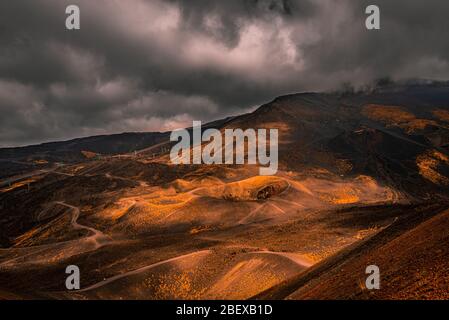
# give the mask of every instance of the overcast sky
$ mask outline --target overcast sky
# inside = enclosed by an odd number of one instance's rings
[[[305,91],[318,91],[334,89],[349,81],[359,85],[380,77],[449,79],[449,2],[441,0],[386,0],[382,1],[328,0],[267,1],[261,0],[187,0],[183,1],[144,0],[1,0],[0,8],[0,146],[13,146],[92,135],[130,131],[163,131],[190,125],[192,120],[207,121],[248,111],[283,94]],[[68,31],[65,27],[65,7],[75,3],[81,8],[81,31]],[[381,10],[381,31],[368,31],[365,27],[365,9],[368,4],[377,4]]]

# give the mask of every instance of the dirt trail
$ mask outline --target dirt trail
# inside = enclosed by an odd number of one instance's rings
[[[158,266],[168,263],[187,258],[189,258],[200,255],[204,255],[209,254],[212,250],[202,250],[179,256],[165,260],[142,267],[135,270],[131,271],[118,275],[117,275],[105,280],[90,286],[84,289],[75,292],[84,292],[96,289],[118,280],[123,278],[141,273]]]
[[[133,183],[138,182],[141,187],[149,187],[148,183],[145,181],[141,180],[137,180],[123,177],[112,175],[110,173],[106,173],[105,176],[106,177],[110,179],[115,179],[124,181],[131,182]]]
[[[61,205],[71,210],[72,212],[71,224],[74,229],[81,230],[87,230],[91,235],[77,239],[48,244],[41,245],[23,248],[13,248],[12,251],[20,255],[0,263],[0,268],[5,268],[14,267],[18,265],[24,265],[28,263],[32,264],[47,263],[55,257],[59,257],[61,259],[82,253],[96,250],[108,244],[115,243],[109,236],[96,229],[78,223],[80,212],[79,208],[68,204],[64,202],[55,202],[55,204]]]
[[[270,251],[266,250],[268,251],[258,251],[252,252],[250,253],[257,254],[269,254],[281,256],[289,259],[290,260],[303,267],[309,268],[310,267],[314,264],[312,261],[306,258],[300,254],[287,252],[278,252]]]
[[[107,243],[112,241],[110,237],[105,235],[105,234],[98,230],[88,226],[82,225],[77,222],[80,215],[80,209],[77,207],[67,204],[63,202],[55,202],[55,203],[66,207],[72,210],[73,212],[71,223],[74,229],[81,230],[86,230],[88,231],[92,234],[83,240],[85,240],[90,239],[88,240],[93,240],[96,244],[96,248],[98,248],[104,245]]]
[[[6,178],[7,179],[0,180],[0,187],[3,187],[17,182],[22,180],[36,176],[55,172],[59,174],[63,174],[64,173],[56,172],[56,170],[65,166],[64,164],[59,164],[51,168],[35,170],[36,171],[29,172],[25,174],[18,175]],[[29,163],[24,163],[27,164]]]
[[[246,224],[251,223],[250,218],[251,218],[267,205],[267,203],[262,203],[255,209],[254,209],[248,213],[249,214],[245,216],[238,221],[237,224]]]

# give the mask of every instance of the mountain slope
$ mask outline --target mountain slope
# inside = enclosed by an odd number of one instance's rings
[[[446,271],[449,266],[449,250],[447,244],[449,240],[449,211],[436,208],[432,214],[412,214],[403,219],[399,219],[389,227],[366,241],[325,260],[307,272],[295,278],[289,280],[255,297],[259,299],[405,299],[447,299],[449,295],[448,290],[449,280],[446,275]],[[373,264],[379,266],[381,279],[381,290],[367,290],[365,286],[365,268]]]
[[[363,278],[364,266],[373,256],[392,282],[382,297],[391,298],[427,297],[425,290],[402,278],[400,270],[407,270],[408,277],[435,290],[430,297],[442,297],[441,286],[432,279],[440,275],[449,254],[438,241],[447,242],[445,230],[446,220],[427,220],[448,209],[449,163],[448,149],[449,89],[447,85],[426,84],[409,86],[395,86],[368,92],[350,93],[304,93],[280,97],[250,113],[206,124],[203,128],[279,128],[279,170],[276,176],[260,176],[257,165],[175,165],[169,162],[169,133],[140,133],[87,138],[38,146],[3,150],[2,176],[11,176],[0,180],[0,284],[1,295],[42,298],[97,299],[101,298],[172,299],[274,297],[278,298],[339,297],[337,290],[340,274],[345,275],[341,297],[372,297],[354,286],[360,280],[345,274],[345,269]],[[83,271],[83,293],[65,292],[65,267],[70,264],[78,265]],[[414,277],[410,261],[415,253],[422,257],[419,268],[427,273]],[[321,285],[329,292],[327,296],[321,292]],[[441,250],[432,255],[432,247]],[[414,290],[399,286],[402,282]]]

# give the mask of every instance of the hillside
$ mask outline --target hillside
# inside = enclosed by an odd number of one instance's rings
[[[449,85],[445,83],[417,83],[391,86],[369,91],[344,93],[302,93],[279,97],[250,113],[209,123],[202,128],[279,128],[279,170],[276,176],[259,176],[258,165],[175,165],[169,162],[169,133],[137,133],[85,138],[20,148],[0,149],[1,166],[0,197],[0,294],[6,297],[72,299],[198,299],[299,298],[446,298],[442,288],[448,281],[442,273],[449,254],[443,245],[447,242],[446,224],[449,194]],[[371,295],[358,286],[366,264],[373,260],[383,269],[385,290]],[[72,263],[82,269],[82,291],[68,292],[65,288],[65,267]],[[418,257],[415,270],[412,260]]]
[[[449,254],[447,244],[449,240],[449,211],[438,209],[429,215],[415,215],[411,214],[405,219],[398,220],[385,230],[363,242],[335,255],[323,261],[299,276],[288,280],[254,297],[258,299],[381,299],[445,299],[449,297],[447,289],[449,284],[446,272],[449,262],[447,258]],[[367,265],[376,264],[381,271],[381,290],[367,290],[365,286],[366,275],[364,272]]]

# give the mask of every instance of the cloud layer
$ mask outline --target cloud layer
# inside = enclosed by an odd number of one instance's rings
[[[381,10],[381,31],[369,31],[364,28],[366,1],[334,0],[235,0],[221,1],[191,0],[95,0],[18,0],[0,2],[0,146],[18,145],[90,135],[128,131],[148,131],[169,130],[187,125],[194,119],[206,121],[245,111],[282,94],[310,90],[327,90],[337,88],[345,81],[360,85],[379,77],[449,79],[448,3],[439,0],[375,1]],[[65,30],[65,6],[76,3],[81,9],[81,31]]]

